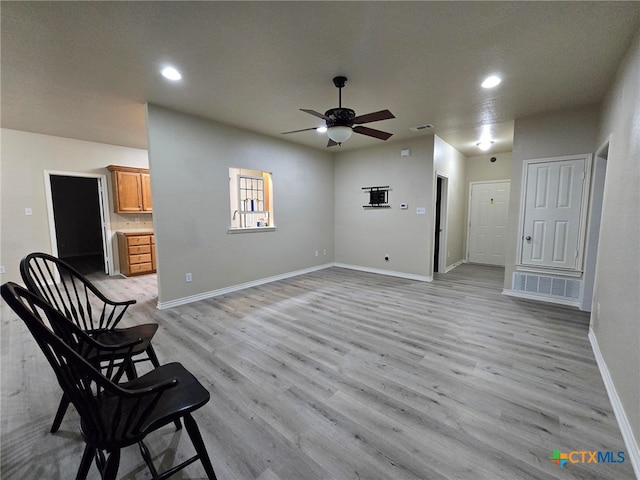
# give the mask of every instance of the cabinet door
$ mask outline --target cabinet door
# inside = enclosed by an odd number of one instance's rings
[[[155,239],[154,235],[151,235],[151,259],[152,267],[153,271],[156,271],[156,252]]]
[[[146,212],[152,212],[152,199],[151,195],[150,174],[146,173],[140,173],[141,183],[142,208],[142,210]]]
[[[141,201],[142,195],[142,190],[140,174],[131,172],[121,171],[116,171],[117,196],[116,201],[116,210],[119,212],[138,212],[142,210],[142,205]]]

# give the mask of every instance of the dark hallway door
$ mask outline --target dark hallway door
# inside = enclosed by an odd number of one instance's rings
[[[97,178],[91,178],[56,175],[50,175],[55,230],[59,257],[85,274],[97,272],[105,272],[103,233],[100,206],[99,186]]]
[[[441,217],[442,195],[442,178],[437,176],[436,194],[435,217],[435,224],[434,247],[433,270],[435,272],[439,272],[440,242],[442,228],[441,227]]]

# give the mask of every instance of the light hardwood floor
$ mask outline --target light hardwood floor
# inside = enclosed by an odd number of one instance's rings
[[[155,275],[126,279],[120,277],[99,279],[100,286],[118,299],[138,298],[127,323],[155,321],[161,325],[154,343],[161,362],[179,361],[195,374],[211,393],[211,402],[195,413],[219,480],[510,479],[633,479],[634,475],[587,337],[589,316],[574,309],[511,298],[501,294],[503,269],[465,264],[429,283],[333,268],[166,310],[157,311]],[[58,434],[47,433],[61,393],[52,372],[23,324],[2,305],[2,430],[1,479],[74,479],[83,445],[77,431],[77,414],[71,408]],[[160,465],[168,466],[192,453],[187,435],[170,424],[151,437],[149,444]],[[617,464],[568,464],[562,468],[548,460],[555,448],[565,453],[572,451],[625,451],[626,462]],[[135,446],[123,451],[120,479],[150,478]],[[202,479],[205,474],[198,462],[173,479]]]

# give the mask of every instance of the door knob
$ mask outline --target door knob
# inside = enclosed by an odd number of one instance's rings
[[[527,236],[524,238],[528,241],[531,241],[531,236]]]

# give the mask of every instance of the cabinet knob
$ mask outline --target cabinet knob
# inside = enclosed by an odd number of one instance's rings
[[[524,238],[528,241],[531,241],[531,236],[527,236]]]

